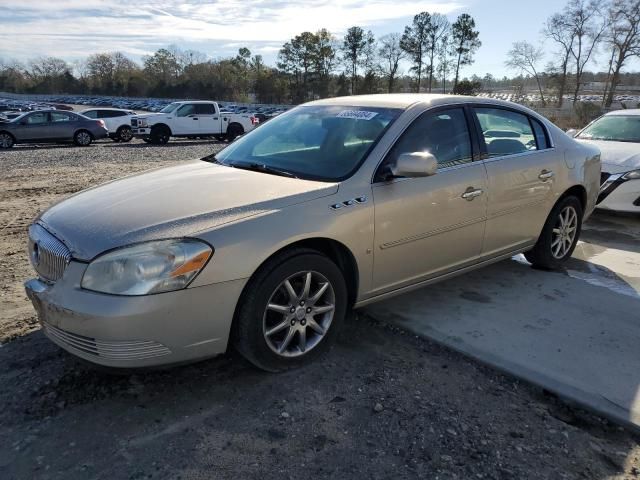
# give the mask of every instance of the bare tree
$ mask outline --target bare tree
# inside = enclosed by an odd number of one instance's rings
[[[395,80],[398,73],[400,61],[407,56],[400,46],[400,35],[395,33],[383,36],[380,40],[380,48],[378,52],[381,60],[381,70],[387,81],[387,89],[389,93],[393,92]]]
[[[431,14],[431,23],[430,28],[428,31],[428,52],[429,64],[428,68],[429,74],[428,92],[432,92],[434,74],[434,70],[438,47],[443,37],[445,37],[449,33],[451,26],[446,16],[438,13]]]
[[[544,107],[546,103],[541,82],[541,78],[537,66],[544,56],[544,52],[542,47],[537,47],[525,41],[514,42],[512,48],[508,53],[508,57],[505,63],[507,67],[523,72],[535,78],[541,98]]]
[[[635,56],[640,56],[640,0],[613,0],[609,10],[609,25],[605,37],[605,42],[612,50],[609,66],[609,74],[603,100],[606,107],[611,106],[619,80],[621,71],[629,59]]]
[[[557,65],[553,64],[554,70],[557,70],[558,86],[558,99],[557,106],[561,107],[563,103],[564,97],[567,87],[568,72],[575,38],[572,27],[570,23],[563,14],[558,13],[551,16],[547,21],[543,32],[545,36],[553,41],[558,45],[559,49],[558,55],[559,61]]]
[[[575,87],[573,99],[574,105],[577,100],[581,86],[585,67],[590,60],[602,38],[607,26],[606,18],[603,15],[603,0],[571,0],[565,9],[565,14],[569,22],[573,29],[573,34],[575,38],[571,52],[575,65]]]

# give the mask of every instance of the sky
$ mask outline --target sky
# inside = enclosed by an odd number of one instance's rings
[[[476,21],[482,45],[475,58],[475,63],[462,71],[464,76],[492,74],[497,77],[519,73],[506,69],[504,62],[513,42],[523,40],[543,45],[550,58],[554,48],[550,41],[544,42],[541,31],[547,17],[561,9],[564,4],[563,0],[538,0],[534,2],[519,0],[437,0],[433,1],[403,0],[171,0],[0,0],[0,60],[12,59],[21,61],[40,56],[56,56],[72,62],[97,52],[120,51],[136,60],[172,43],[182,49],[198,50],[213,58],[233,56],[240,47],[246,46],[255,54],[262,54],[267,64],[275,65],[277,53],[283,43],[304,30],[315,31],[325,27],[339,39],[352,24],[371,30],[378,37],[388,33],[401,32],[417,13],[424,11],[445,13],[453,23],[460,13],[469,13]],[[640,60],[628,65],[627,71],[640,71]],[[602,52],[598,59],[601,66],[607,62]]]

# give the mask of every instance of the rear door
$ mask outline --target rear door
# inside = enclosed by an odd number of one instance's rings
[[[72,139],[77,126],[79,117],[72,113],[57,111],[55,112],[50,112],[50,119],[49,130],[51,137],[49,138],[64,140]]]
[[[396,143],[379,169],[372,189],[375,205],[374,294],[392,290],[458,269],[475,262],[481,254],[487,207],[487,178],[484,165],[480,160],[475,139],[471,134],[473,127],[469,113],[461,105],[428,110],[411,124]],[[384,172],[400,153],[431,152],[438,161],[438,171],[434,176],[419,178],[397,178],[385,181]]]
[[[220,126],[220,116],[216,111],[215,105],[210,103],[205,104],[196,104],[196,114],[198,115],[199,125],[199,133],[215,135],[221,133]]]
[[[489,198],[483,256],[494,256],[518,249],[536,241],[549,212],[553,205],[555,192],[555,176],[562,173],[557,171],[565,165],[562,158],[559,163],[557,153],[551,144],[550,137],[544,126],[537,120],[522,112],[504,107],[489,106],[473,107],[480,135],[480,145],[487,171],[489,184]]]

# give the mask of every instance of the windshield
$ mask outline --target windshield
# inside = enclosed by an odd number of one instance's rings
[[[577,137],[582,139],[640,143],[640,115],[635,116],[629,115],[612,115],[608,116],[604,116],[598,119],[581,131]]]
[[[325,181],[337,181],[345,179],[355,171],[386,130],[402,111],[401,109],[343,106],[300,106],[271,120],[235,142],[216,155],[216,160],[222,164],[239,167],[256,166],[263,167],[262,171],[268,170],[285,172],[297,177]]]
[[[174,102],[169,104],[160,110],[160,113],[170,113],[174,111],[177,107],[179,104],[178,102]]]

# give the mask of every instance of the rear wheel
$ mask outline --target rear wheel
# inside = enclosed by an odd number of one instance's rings
[[[535,267],[546,269],[556,269],[571,256],[576,246],[581,232],[583,212],[580,200],[574,196],[568,196],[558,202],[549,215],[537,243],[531,251],[525,253],[526,259]]]
[[[267,262],[248,284],[240,301],[234,328],[235,345],[239,352],[253,364],[264,370],[275,372],[301,366],[316,358],[329,348],[336,336],[347,310],[347,290],[344,278],[340,270],[330,259],[318,252],[307,249],[295,249],[276,256]]]
[[[234,123],[234,124],[229,125],[228,129],[227,130],[227,139],[230,143],[231,142],[236,138],[244,133],[244,130],[242,126]]]
[[[116,132],[116,141],[127,142],[131,141],[133,137],[132,129],[130,127],[126,126],[120,126]]]
[[[92,143],[93,139],[92,135],[86,130],[81,130],[77,132],[76,132],[73,139],[74,143],[79,146],[88,146]]]
[[[14,139],[12,135],[6,132],[1,132],[0,135],[0,148],[11,148],[14,144],[15,143]]]
[[[165,144],[169,141],[171,133],[167,127],[161,126],[151,128],[150,140],[151,138],[151,143],[158,144]]]

